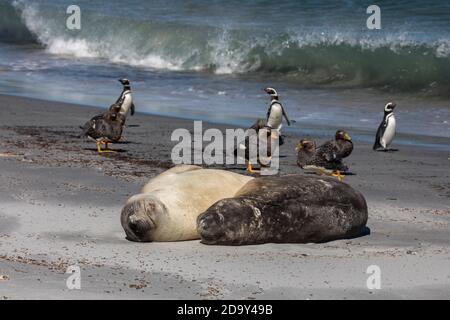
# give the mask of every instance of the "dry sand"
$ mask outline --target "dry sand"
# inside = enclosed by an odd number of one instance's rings
[[[95,151],[95,144],[79,138],[79,126],[101,110],[93,108],[0,95],[0,182],[0,299],[217,299],[364,299],[419,298],[450,299],[450,152],[434,149],[398,145],[399,151],[391,153],[373,152],[367,143],[355,141],[355,150],[347,162],[355,174],[344,180],[365,194],[369,207],[369,226],[371,234],[360,238],[319,244],[273,244],[237,247],[205,246],[196,241],[172,243],[133,243],[125,240],[119,218],[123,203],[150,178],[171,166],[170,151],[174,143],[170,141],[170,134],[174,128],[193,128],[191,121],[138,114],[129,120],[125,133],[127,143],[113,145],[124,152],[99,156]],[[301,172],[295,164],[294,145],[299,138],[290,134],[281,150],[281,173]],[[81,290],[69,290],[66,286],[66,267],[77,264],[81,269]],[[381,267],[381,289],[368,289],[366,270],[371,264]]]

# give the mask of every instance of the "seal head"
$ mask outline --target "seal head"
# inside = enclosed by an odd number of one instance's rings
[[[139,194],[130,198],[124,207],[121,214],[121,224],[126,234],[126,238],[131,241],[142,242],[149,242],[154,240],[154,234],[157,232],[159,223],[162,218],[167,215],[167,209],[163,203],[155,197],[147,194]]]

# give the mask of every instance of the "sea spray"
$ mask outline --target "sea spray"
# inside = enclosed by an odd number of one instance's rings
[[[237,23],[233,17],[240,12],[229,11],[223,13],[230,20],[225,20],[216,13],[218,3],[227,6],[224,2],[199,4],[196,10],[190,11],[189,6],[178,8],[187,12],[185,16],[172,13],[167,16],[144,12],[141,7],[146,5],[136,0],[129,4],[127,14],[115,15],[110,12],[103,12],[94,6],[82,5],[83,15],[83,28],[76,32],[64,28],[67,16],[64,6],[50,5],[48,1],[0,0],[1,12],[9,12],[8,17],[0,22],[0,42],[38,42],[48,53],[77,58],[99,58],[110,62],[145,68],[176,71],[206,72],[216,74],[247,74],[263,79],[269,76],[303,86],[362,87],[370,87],[413,92],[420,91],[443,95],[450,95],[450,39],[449,32],[438,33],[431,29],[427,32],[387,25],[389,18],[382,32],[364,31],[365,11],[364,6],[352,8],[348,24],[323,3],[324,11],[315,24],[308,23],[301,10],[308,10],[289,0],[280,4],[280,9],[297,10],[302,20],[283,20],[283,11],[275,12],[269,10],[274,17],[267,18],[267,23],[261,22],[262,9],[258,5],[243,7],[244,22]],[[199,19],[194,13],[201,10],[217,16]],[[361,8],[360,20],[351,19]],[[173,2],[173,10],[182,5]],[[395,9],[401,14],[401,7]],[[111,6],[118,5],[112,0]],[[424,21],[425,27],[431,23]]]

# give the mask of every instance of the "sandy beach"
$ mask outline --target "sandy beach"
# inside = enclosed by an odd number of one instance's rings
[[[126,142],[112,146],[120,151],[116,154],[98,155],[92,142],[79,138],[79,126],[102,110],[89,107],[0,95],[0,178],[0,299],[398,299],[450,299],[450,153],[444,150],[393,144],[398,152],[372,152],[370,144],[356,140],[354,152],[347,161],[353,174],[345,177],[345,181],[364,194],[368,203],[370,234],[363,237],[320,244],[272,244],[236,247],[206,246],[197,241],[170,243],[134,243],[126,240],[119,219],[122,206],[128,197],[136,193],[148,179],[171,167],[170,152],[175,143],[170,141],[170,133],[177,128],[193,129],[192,121],[138,114],[128,120],[124,135]],[[287,132],[286,144],[281,147],[281,174],[302,172],[296,165],[295,145],[299,137]],[[75,264],[81,268],[81,290],[69,290],[66,286],[66,268]],[[368,289],[366,269],[373,264],[381,268],[381,289]],[[225,129],[224,125],[204,124],[204,128],[213,127]],[[245,174],[244,167],[232,170]],[[446,138],[436,138],[441,145]]]

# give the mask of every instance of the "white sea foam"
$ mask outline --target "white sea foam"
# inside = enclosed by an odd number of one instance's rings
[[[152,39],[154,45],[142,50],[143,35],[127,35],[127,39],[114,39],[115,34],[112,32],[103,43],[96,37],[89,38],[74,38],[64,32],[50,19],[44,18],[37,4],[26,0],[16,0],[12,3],[21,13],[22,19],[27,27],[47,49],[49,53],[91,58],[96,57],[108,59],[113,62],[126,63],[131,65],[170,70],[198,70],[211,69],[218,74],[228,74],[250,72],[258,69],[262,66],[261,54],[281,58],[286,50],[301,49],[306,47],[323,46],[333,47],[345,45],[371,51],[381,48],[387,48],[396,53],[405,48],[426,47],[430,49],[437,58],[450,57],[450,39],[446,38],[432,43],[420,42],[407,32],[391,34],[387,33],[382,36],[371,36],[348,32],[332,30],[326,30],[321,32],[311,31],[288,30],[283,40],[267,35],[259,35],[258,37],[236,38],[230,26],[224,25],[219,28],[220,32],[206,39],[207,46],[195,47],[195,43],[190,43],[190,48],[180,49],[176,52],[165,53],[165,48],[157,45],[171,41],[177,42],[177,34],[160,33],[165,37],[159,40]],[[116,46],[122,42],[126,43],[126,47]],[[259,48],[258,53],[253,52]],[[112,47],[111,43],[117,44]]]
[[[436,48],[435,53],[436,51],[436,56],[440,58],[446,58],[450,56],[450,40],[448,39],[442,39],[435,43]]]
[[[56,38],[49,41],[47,47],[47,51],[52,54],[61,55],[69,55],[82,58],[95,58],[100,56],[92,47],[89,42],[83,39],[68,39]]]
[[[115,55],[117,56],[110,57],[112,62],[117,63],[128,64],[132,66],[141,67],[145,67],[157,69],[164,69],[168,70],[175,71],[183,70],[182,66],[182,62],[178,61],[178,62],[167,61],[160,56],[150,54],[145,57],[141,58],[137,57],[128,57],[120,55]]]
[[[147,68],[176,71],[205,71],[220,74],[240,74],[256,72],[279,74],[299,83],[312,84],[329,84],[341,86],[402,86],[406,88],[423,87],[433,82],[443,85],[449,82],[443,73],[450,57],[450,37],[445,37],[432,41],[427,38],[422,38],[407,30],[394,32],[368,33],[334,29],[312,29],[298,30],[286,29],[264,32],[256,30],[242,30],[226,24],[207,28],[199,27],[195,25],[131,20],[120,29],[106,17],[98,16],[80,32],[70,32],[61,26],[60,21],[52,18],[51,10],[40,8],[37,3],[26,0],[15,0],[14,5],[19,11],[25,25],[50,54],[70,56],[81,58],[100,58],[115,63]],[[427,65],[437,65],[435,73],[425,70]],[[422,64],[415,64],[414,57],[428,59]],[[403,55],[406,59],[397,59]]]

